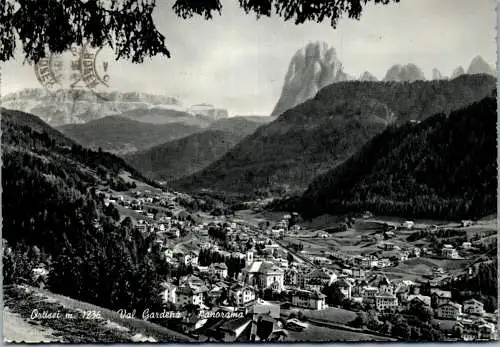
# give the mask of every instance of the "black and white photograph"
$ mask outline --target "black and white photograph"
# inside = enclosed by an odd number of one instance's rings
[[[3,342],[8,344],[269,343],[350,342],[356,343],[497,341],[498,335],[497,0],[1,0],[0,5],[0,73]]]

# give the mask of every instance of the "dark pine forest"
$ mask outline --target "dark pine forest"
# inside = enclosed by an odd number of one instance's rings
[[[383,215],[396,215],[410,217],[423,217],[452,220],[463,218],[480,218],[496,212],[497,190],[497,162],[496,133],[497,105],[495,97],[487,97],[481,101],[447,115],[438,114],[419,123],[409,122],[401,126],[390,126],[382,133],[374,138],[357,153],[339,166],[314,180],[300,199],[287,202],[289,209],[298,209],[305,217],[312,217],[326,213],[358,212],[367,210]]]

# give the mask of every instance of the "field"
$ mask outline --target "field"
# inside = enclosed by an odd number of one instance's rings
[[[326,238],[318,237],[318,229],[303,229],[299,233],[285,236],[282,242],[286,244],[302,244],[304,253],[314,256],[324,256],[328,252],[339,250],[344,254],[353,256],[377,253],[379,257],[392,256],[391,252],[383,250],[384,244],[389,242],[399,248],[416,247],[424,247],[431,248],[431,244],[425,237],[412,242],[407,241],[408,236],[420,230],[428,230],[433,225],[439,226],[437,228],[462,230],[469,240],[473,237],[480,239],[472,243],[475,247],[496,241],[497,226],[495,217],[482,220],[469,227],[461,227],[458,222],[436,221],[416,221],[412,230],[399,227],[394,231],[394,237],[384,240],[383,233],[388,226],[399,226],[403,220],[396,218],[378,218],[358,219],[354,225],[346,231],[329,234]],[[462,253],[465,259],[440,259],[436,257],[429,257],[411,258],[394,267],[386,268],[382,270],[389,278],[415,280],[431,277],[434,268],[439,267],[449,274],[461,274],[482,255],[477,250],[468,252]],[[305,226],[323,227],[323,230],[337,225],[343,219],[333,216],[321,216],[315,221],[306,223]],[[332,268],[338,265],[326,266]]]
[[[174,251],[181,251],[185,253],[191,251],[193,251],[197,253],[199,249],[200,249],[202,244],[208,241],[208,236],[203,236],[190,234],[182,238],[173,240],[172,244],[175,244],[174,249]]]
[[[333,307],[331,307],[324,310],[312,310],[302,309],[300,310],[303,314],[309,318],[333,322],[333,323],[346,324],[354,320],[358,316],[355,312]]]
[[[283,217],[283,213],[270,212],[266,211],[261,213],[256,213],[251,210],[240,210],[235,212],[235,217],[232,219],[236,222],[240,221],[245,223],[243,224],[251,225],[254,227],[258,227],[259,223],[262,222],[268,221],[272,223],[276,223]]]
[[[358,255],[371,253],[380,250],[378,244],[382,239],[382,233],[385,229],[384,223],[359,221],[355,223],[354,228],[351,228],[344,232],[339,232],[331,234],[326,238],[313,237],[318,233],[305,230],[301,232],[301,236],[289,236],[284,238],[284,242],[291,243],[301,242],[304,246],[304,251],[314,255],[321,255],[328,251],[336,249],[341,249],[344,254]]]
[[[288,335],[285,341],[290,342],[316,342],[339,341],[350,341],[354,342],[359,341],[393,341],[390,338],[345,330],[336,329],[309,324],[309,327],[304,330],[299,332],[287,330],[288,331]]]
[[[389,279],[395,279],[416,280],[428,277],[433,274],[433,268],[437,267],[441,267],[445,272],[459,274],[457,273],[465,271],[468,265],[473,263],[473,259],[467,260],[460,260],[438,259],[422,257],[417,258],[411,258],[408,260],[397,265],[399,266],[384,269],[383,273],[387,275]]]
[[[288,309],[281,308],[281,315],[284,317],[288,317],[293,312],[297,314],[300,312],[306,316],[311,319],[315,319],[329,322],[339,324],[346,324],[352,321],[356,318],[357,314],[355,312],[346,310],[340,308],[332,307],[322,310],[312,310],[294,307]]]

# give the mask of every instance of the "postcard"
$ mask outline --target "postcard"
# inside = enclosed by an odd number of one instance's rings
[[[12,344],[39,343],[132,344],[136,343],[395,342],[493,341],[498,339],[497,177],[496,0],[408,0],[270,1],[115,0],[32,1],[6,0],[0,13],[2,202],[3,342]]]

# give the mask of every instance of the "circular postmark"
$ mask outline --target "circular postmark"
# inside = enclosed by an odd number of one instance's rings
[[[67,94],[74,95],[82,95],[77,91],[89,91],[100,99],[107,100],[106,91],[109,87],[110,78],[109,71],[109,63],[103,59],[100,54],[103,48],[97,48],[91,47],[88,43],[81,46],[72,45],[69,58],[67,52],[62,54],[50,54],[46,57],[41,59],[35,65],[35,70],[36,78],[41,84],[50,94],[58,99]]]
[[[76,71],[74,84],[82,81],[86,89],[87,89],[102,99],[106,99],[104,92],[109,86],[110,77],[108,73],[109,63],[100,58],[100,53],[103,48],[94,48],[87,44],[85,44],[78,50],[78,48],[72,50],[73,55],[78,59],[72,61],[73,66]]]
[[[40,59],[38,63],[35,64],[35,73],[38,80],[51,94],[55,94],[59,90],[64,88],[61,83],[63,75],[63,62],[60,56],[52,54],[49,54],[47,57]]]

